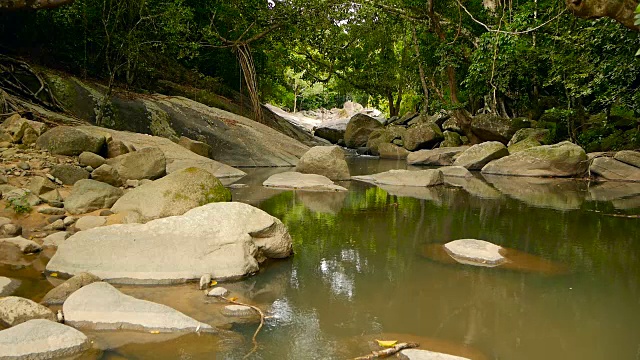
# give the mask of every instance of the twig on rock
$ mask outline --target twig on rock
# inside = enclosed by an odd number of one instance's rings
[[[219,297],[230,303],[238,305],[246,306],[251,308],[258,312],[260,316],[260,323],[257,329],[256,329],[252,338],[253,347],[251,351],[242,358],[245,359],[257,351],[258,348],[257,337],[258,334],[262,328],[266,317],[261,309],[255,306],[236,301],[226,297]]]
[[[419,347],[419,343],[399,343],[394,346],[383,350],[375,351],[368,355],[355,358],[352,360],[369,360],[387,357],[397,353],[402,350],[407,349]]]

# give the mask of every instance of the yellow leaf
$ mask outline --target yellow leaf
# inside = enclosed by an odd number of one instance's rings
[[[159,331],[150,331],[151,334],[158,334],[161,332]]]
[[[213,280],[212,282],[211,280],[210,286],[214,286],[218,284],[217,281]]]
[[[55,273],[51,273],[50,276],[53,277],[57,277],[58,275],[58,274],[54,272]]]
[[[237,299],[237,297],[233,297],[228,300],[232,301],[236,301]]]
[[[384,347],[391,347],[397,344],[397,340],[390,340],[386,341],[384,340],[380,340],[376,339],[376,343],[377,342],[379,346]]]

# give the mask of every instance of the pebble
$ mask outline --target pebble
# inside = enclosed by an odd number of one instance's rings
[[[65,218],[65,216],[63,215],[54,215],[49,217],[48,216],[47,221],[50,225],[51,224],[59,220],[61,220]]]
[[[212,280],[211,275],[209,274],[204,274],[200,279],[199,285],[199,289],[202,290],[207,289]]]
[[[66,228],[62,219],[58,219],[49,225],[45,226],[44,230],[63,230]]]
[[[218,297],[223,297],[228,295],[230,291],[223,287],[216,287],[207,293],[207,296]]]

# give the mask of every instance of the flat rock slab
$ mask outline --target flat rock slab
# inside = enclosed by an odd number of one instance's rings
[[[129,224],[105,226],[78,232],[62,243],[46,267],[47,271],[71,275],[89,271],[107,282],[135,284],[158,284],[179,283],[200,279],[202,274],[210,274],[217,279],[237,278],[259,271],[259,263],[268,258],[284,258],[292,254],[292,239],[280,220],[253,206],[235,202],[210,203],[194,209],[182,215],[154,220],[144,224]]]
[[[598,157],[593,160],[590,167],[590,172],[596,174],[602,178],[607,180],[618,181],[640,182],[640,168],[636,167],[615,159],[607,157]]]
[[[20,286],[21,282],[18,280],[12,279],[5,277],[0,276],[0,296],[6,296],[10,295]]]
[[[617,160],[636,167],[640,168],[640,152],[636,151],[627,150],[623,150],[618,152],[617,152],[613,158]]]
[[[0,298],[0,322],[9,326],[14,326],[27,321],[35,319],[45,319],[55,321],[56,319],[55,315],[51,310],[44,306],[25,298],[12,296],[8,296],[6,297]]]
[[[460,239],[448,243],[444,245],[445,250],[449,253],[449,255],[457,261],[462,263],[479,266],[484,266],[491,267],[500,265],[507,259],[500,254],[502,247],[483,240],[467,239]]]
[[[439,148],[431,150],[421,150],[410,153],[407,157],[407,163],[411,165],[440,166],[445,166],[452,165],[454,161],[454,157],[469,148],[468,146],[464,146],[460,147],[451,147]]]
[[[405,360],[470,360],[470,359],[463,357],[456,356],[442,353],[434,352],[428,350],[412,349],[407,349],[400,352],[398,358]]]
[[[24,360],[64,358],[80,354],[90,348],[90,343],[88,338],[81,332],[71,327],[47,320],[38,319],[36,320],[31,320],[6,330],[0,331],[0,359]]]
[[[298,190],[317,191],[347,191],[347,189],[334,183],[328,178],[322,175],[314,174],[305,174],[297,172],[283,172],[271,176],[263,182],[263,186],[267,187]]]
[[[66,323],[75,327],[99,330],[124,330],[174,332],[187,332],[198,331],[215,332],[210,325],[202,323],[174,309],[164,305],[144,300],[137,299],[128,295],[123,294],[111,285],[104,282],[95,282],[76,291],[64,302],[63,309]]]
[[[358,176],[352,177],[353,179],[378,185],[407,186],[423,187],[439,185],[443,184],[443,176],[441,171],[436,169],[432,169],[428,170],[421,170],[417,171],[403,170],[390,170],[385,172],[372,175]]]
[[[437,169],[442,172],[445,177],[457,177],[466,178],[473,177],[472,173],[468,170],[465,168],[461,166],[447,166]]]

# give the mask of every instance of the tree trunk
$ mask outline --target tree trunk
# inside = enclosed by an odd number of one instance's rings
[[[397,116],[398,116],[399,109],[395,108],[393,93],[390,91],[387,92],[387,97],[389,105],[389,107],[390,117]]]
[[[427,84],[424,70],[420,58],[420,54],[416,31],[415,26],[412,26],[412,33],[414,49],[418,65],[419,73],[420,78],[424,95],[424,105],[423,111],[428,114],[429,100],[429,93]]]
[[[640,26],[634,25],[634,12],[638,2],[634,0],[566,0],[566,4],[570,11],[575,15],[582,18],[593,18],[608,17],[617,21],[628,28],[636,31],[640,31]]]
[[[442,42],[446,42],[446,35],[440,26],[440,17],[434,12],[433,5],[433,0],[428,0],[428,11],[432,26],[434,31],[439,38]],[[446,68],[449,86],[451,103],[456,104],[460,104],[457,93],[456,72],[454,67],[448,64]]]

